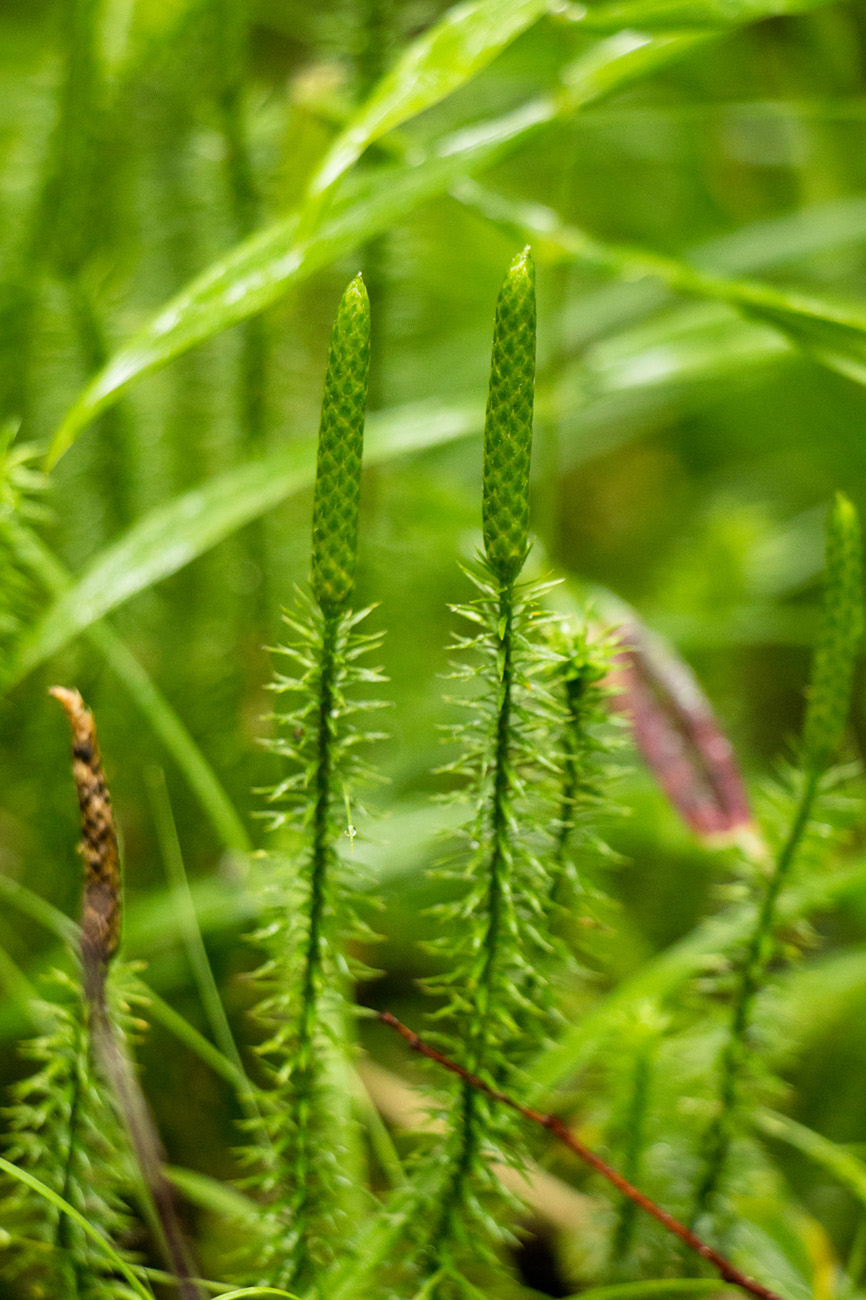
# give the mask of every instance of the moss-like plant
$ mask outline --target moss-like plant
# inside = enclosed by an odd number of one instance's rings
[[[632,1279],[643,1255],[634,1217],[642,1209],[730,1282],[762,1300],[780,1300],[772,1289],[687,1226],[638,1186],[649,1175],[669,1020],[652,979],[620,1018],[627,1050],[596,1087],[625,1095],[608,1128],[623,1171],[598,1154],[558,1115],[526,1103],[532,1076],[554,1078],[547,1046],[562,1032],[561,993],[568,987],[569,1008],[587,1002],[570,949],[582,921],[593,924],[599,805],[604,798],[610,665],[623,653],[612,638],[553,616],[550,588],[527,580],[536,321],[533,263],[526,249],[508,270],[497,304],[484,438],[482,505],[483,552],[467,572],[476,594],[456,611],[471,628],[454,645],[464,724],[452,730],[460,755],[445,768],[456,800],[472,805],[435,911],[439,1037],[450,1056],[384,1014],[416,1051],[450,1071],[457,1084],[408,1174],[378,1117],[370,1118],[371,1147],[394,1195],[369,1177],[357,1115],[351,982],[364,969],[354,957],[359,887],[352,852],[355,791],[368,774],[361,755],[372,734],[364,719],[383,702],[362,697],[383,675],[362,663],[380,639],[359,631],[367,612],[353,609],[370,341],[370,309],[360,276],[345,289],[334,326],[323,396],[313,505],[311,579],[285,618],[290,644],[278,648],[274,750],[282,768],[265,813],[277,845],[265,861],[259,969],[262,1083],[246,1094],[250,1202],[240,1199],[251,1245],[244,1288],[197,1280],[150,1114],[134,1070],[123,1027],[128,984],[114,962],[120,939],[120,856],[93,720],[77,692],[54,689],[70,717],[86,867],[79,982],[63,977],[56,1004],[41,1010],[46,1034],[31,1046],[41,1069],[16,1096],[5,1173],[18,1180],[8,1206],[22,1245],[11,1268],[49,1293],[78,1300],[153,1295],[150,1274],[123,1249],[137,1203],[183,1300],[200,1300],[207,1290],[305,1300],[356,1300],[374,1293],[438,1300],[515,1290],[503,1263],[519,1210],[502,1184],[529,1167],[524,1120],[539,1126],[609,1183],[622,1201],[597,1256],[619,1280]],[[796,812],[766,880],[736,977],[731,1020],[717,1066],[717,1109],[703,1137],[695,1220],[712,1210],[729,1176],[730,1149],[743,1126],[756,1002],[767,982],[780,899],[797,862],[843,733],[862,618],[859,528],[853,506],[839,497],[829,519],[826,608],[804,727]],[[647,665],[619,682],[641,711],[643,730],[690,738],[676,760],[701,767],[697,787],[712,786],[716,723],[690,683]],[[169,1009],[187,1044],[245,1091],[250,1088],[226,1019],[217,1015],[219,1049]],[[2,462],[16,502],[31,485],[14,456]],[[194,938],[199,978],[215,990],[205,942]],[[0,511],[0,543],[25,537]],[[225,1195],[203,1179],[196,1192],[211,1207]],[[748,810],[744,796],[729,801],[739,829]],[[727,781],[734,763],[726,747],[721,764]],[[597,1041],[609,1042],[617,1007]]]
[[[345,1073],[344,1044],[349,968],[345,952],[345,934],[355,926],[347,870],[338,848],[354,834],[349,814],[351,794],[360,772],[359,742],[366,738],[358,716],[378,704],[355,699],[356,687],[383,680],[377,671],[361,666],[359,659],[379,644],[379,637],[362,635],[357,627],[369,611],[355,612],[350,604],[356,566],[363,438],[369,356],[370,303],[359,276],[345,291],[334,325],[322,407],[313,513],[311,597],[300,592],[287,620],[293,643],[277,652],[293,664],[295,674],[277,674],[272,687],[279,697],[295,697],[297,704],[276,714],[279,735],[272,745],[288,772],[269,795],[271,826],[290,836],[291,848],[273,863],[278,879],[270,893],[268,920],[261,936],[268,957],[258,975],[267,990],[258,1012],[271,1031],[261,1050],[271,1081],[262,1099],[273,1147],[261,1155],[260,1185],[270,1201],[270,1238],[262,1276],[279,1287],[309,1287],[321,1267],[333,1259],[340,1235],[347,1231],[347,1200],[353,1195],[342,1168],[353,1139],[336,1078]]]
[[[17,1086],[7,1116],[9,1134],[3,1154],[35,1177],[77,1210],[109,1241],[121,1245],[129,1233],[130,1215],[125,1199],[134,1183],[124,1137],[93,1067],[86,1008],[80,984],[58,971],[51,981],[50,997],[33,1010],[43,1024],[43,1032],[28,1044],[27,1056],[38,1068]],[[133,1294],[115,1274],[108,1260],[77,1223],[22,1184],[16,1183],[2,1202],[3,1224],[22,1244],[11,1259],[8,1271],[44,1294],[68,1297],[72,1300],[108,1300]]]
[[[752,1047],[750,1040],[756,1000],[766,980],[768,966],[775,949],[775,931],[778,900],[804,847],[825,777],[841,746],[849,710],[855,664],[863,630],[863,599],[862,544],[858,515],[850,501],[839,493],[832,506],[827,527],[826,554],[826,583],[823,622],[815,655],[803,731],[799,766],[790,773],[795,789],[792,820],[778,847],[763,893],[734,991],[730,1024],[719,1064],[716,1112],[706,1132],[703,1145],[703,1170],[694,1201],[693,1222],[711,1209],[724,1179],[731,1145],[742,1124],[742,1079]]]
[[[469,1070],[496,1086],[506,1086],[546,1021],[550,1003],[550,922],[564,898],[586,743],[581,715],[584,691],[602,676],[597,664],[569,662],[548,637],[537,585],[519,581],[529,547],[529,476],[532,439],[536,320],[534,265],[527,249],[511,263],[497,302],[484,438],[482,505],[484,554],[469,575],[479,594],[458,612],[475,627],[474,635],[458,638],[457,678],[481,678],[482,692],[462,701],[471,717],[455,732],[463,755],[445,769],[461,779],[476,808],[464,832],[466,849],[449,872],[459,883],[457,900],[438,909],[445,936],[438,945],[448,971],[432,988],[444,995],[451,1042]],[[448,1111],[448,1130],[421,1184],[431,1203],[424,1216],[429,1232],[422,1252],[420,1296],[444,1297],[462,1293],[468,1285],[465,1266],[506,1236],[493,1161],[520,1163],[522,1149],[511,1116],[492,1106],[485,1095],[464,1082]]]

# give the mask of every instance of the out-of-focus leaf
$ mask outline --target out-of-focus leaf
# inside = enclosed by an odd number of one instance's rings
[[[766,1109],[757,1111],[754,1120],[755,1128],[764,1135],[785,1143],[805,1155],[844,1186],[866,1206],[866,1163],[845,1148],[786,1115]]]
[[[866,310],[858,304],[837,303],[801,292],[708,273],[679,260],[646,250],[605,244],[562,222],[556,212],[539,205],[514,203],[497,194],[490,194],[470,180],[462,188],[490,217],[514,226],[523,238],[533,238],[555,255],[596,266],[630,281],[646,276],[661,279],[672,291],[728,303],[749,317],[778,329],[797,346],[823,364],[861,384],[866,384]]]
[[[660,1001],[703,970],[709,957],[724,953],[750,933],[754,923],[754,908],[737,905],[715,917],[705,920],[686,936],[653,958],[606,996],[597,1001],[565,1034],[560,1042],[541,1053],[528,1072],[533,1081],[532,1099],[541,1099],[573,1076],[591,1059],[599,1044],[630,1008],[646,1000]],[[862,897],[866,884],[866,862],[862,861],[823,878],[816,876],[785,892],[780,902],[778,916],[783,923],[810,913],[848,897]]]
[[[0,1171],[24,1184],[62,1213],[75,1222],[78,1226],[106,1257],[112,1267],[126,1279],[133,1292],[145,1300],[155,1300],[151,1288],[145,1285],[112,1245],[92,1223],[66,1200],[27,1170],[20,1168],[0,1156]]]
[[[724,1292],[724,1286],[717,1278],[703,1279],[670,1278],[672,1279],[653,1279],[589,1288],[569,1300],[642,1300],[646,1297],[684,1296],[718,1295]]]
[[[697,834],[712,840],[730,837],[750,826],[751,816],[747,795],[732,747],[690,668],[675,652],[643,625],[636,615],[629,614],[619,627],[618,634],[623,647],[616,656],[611,677],[619,692],[612,697],[613,706],[627,716],[636,744],[649,769],[684,822]]]
[[[714,27],[745,24],[769,18],[800,14],[827,6],[832,0],[724,0],[615,0],[611,3],[572,6],[575,21],[595,30],[631,27],[646,30]]]
[[[120,680],[156,735],[184,775],[225,848],[241,853],[250,851],[252,844],[240,818],[218,777],[182,721],[137,659],[106,623],[89,629],[90,638]],[[21,561],[57,599],[72,586],[72,578],[37,536],[27,528],[17,525],[10,532],[10,538]]]
[[[11,686],[76,635],[123,602],[185,566],[227,536],[314,480],[316,447],[313,438],[296,442],[265,458],[239,466],[152,511],[95,559],[81,579],[58,599],[22,644],[4,685]],[[484,411],[420,404],[369,417],[365,462],[376,463],[396,455],[440,445],[479,430]]]
[[[297,212],[269,226],[215,262],[159,312],[87,385],[65,416],[52,442],[48,462],[54,464],[88,423],[135,381],[195,346],[269,306],[292,285],[364,243],[475,170],[484,167],[529,138],[533,132],[612,91],[643,77],[712,38],[702,34],[650,37],[627,32],[600,42],[566,69],[560,87],[498,119],[477,123],[438,142],[424,159],[377,171],[320,225],[308,229],[307,214]]]
[[[179,30],[202,8],[201,0],[108,0],[102,5],[99,19],[99,33],[102,61],[105,73],[116,85],[128,84],[145,63],[177,36]]]
[[[336,139],[311,182],[310,191],[314,196],[328,190],[357,160],[372,142],[459,89],[547,10],[550,0],[474,0],[452,7],[437,24],[408,47],[394,67],[377,86],[370,98]]]

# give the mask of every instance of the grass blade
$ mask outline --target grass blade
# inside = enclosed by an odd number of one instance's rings
[[[24,643],[5,683],[7,689],[74,637],[133,596],[179,570],[244,525],[268,511],[293,493],[312,484],[315,471],[315,442],[305,438],[265,458],[231,470],[153,510],[99,555],[76,585],[59,598]],[[366,463],[380,462],[394,455],[439,445],[480,430],[483,411],[423,405],[398,409],[369,420]]]
[[[449,9],[440,22],[412,44],[378,86],[365,105],[334,142],[310,185],[311,194],[323,194],[354,164],[371,143],[459,89],[547,10],[549,0],[472,0]]]
[[[275,222],[216,261],[165,306],[87,385],[65,416],[53,440],[48,459],[51,465],[70,447],[84,427],[137,380],[209,338],[263,310],[312,273],[363,244],[457,182],[528,140],[536,131],[686,55],[722,33],[689,33],[651,37],[629,32],[602,41],[563,71],[561,86],[499,119],[481,122],[437,142],[424,159],[376,171],[366,185],[323,224],[313,223],[303,209]]]
[[[11,1177],[23,1183],[36,1193],[74,1221],[81,1229],[103,1252],[118,1272],[122,1274],[138,1296],[145,1300],[154,1300],[154,1295],[151,1289],[143,1284],[136,1274],[88,1219],[59,1195],[26,1170],[20,1169],[4,1158],[0,1156],[0,1169]]]
[[[240,854],[251,852],[252,845],[243,823],[213,769],[183,723],[142,666],[109,625],[102,624],[88,628],[88,635],[107,661],[187,780],[222,844],[228,849]],[[21,560],[58,600],[73,584],[73,579],[38,537],[28,529],[7,524],[8,533]]]
[[[644,249],[606,244],[563,222],[555,212],[540,205],[514,203],[469,181],[457,192],[491,218],[518,232],[519,237],[542,241],[548,249],[564,259],[595,266],[630,282],[645,276],[659,279],[671,291],[729,304],[747,316],[780,330],[794,345],[824,365],[861,384],[866,384],[866,311],[859,304],[834,302],[792,289],[781,289],[768,285],[706,272],[684,261]]]

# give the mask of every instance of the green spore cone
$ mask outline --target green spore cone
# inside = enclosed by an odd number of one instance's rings
[[[362,452],[370,352],[370,308],[366,289],[360,274],[348,285],[340,304],[332,334],[320,424],[314,498],[311,585],[317,603],[325,613],[337,613],[345,606],[353,587],[357,553]]]
[[[837,493],[828,521],[826,545],[826,580],[823,621],[813,665],[803,736],[804,763],[811,772],[819,775],[831,764],[842,741],[850,704],[855,663],[863,632],[863,579],[860,525],[856,509],[847,497]]]
[[[536,335],[535,271],[528,247],[512,262],[497,301],[484,438],[483,491],[482,508],[484,545],[489,564],[502,584],[512,584],[521,570],[528,549],[529,485],[532,433]]]

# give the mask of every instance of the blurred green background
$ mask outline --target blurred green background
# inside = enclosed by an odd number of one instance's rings
[[[274,760],[257,742],[268,733],[268,646],[281,638],[279,611],[308,573],[310,477],[289,491],[288,470],[315,434],[331,322],[344,284],[362,268],[375,314],[370,433],[379,451],[364,480],[359,601],[374,603],[394,707],[376,762],[389,781],[370,796],[387,815],[360,850],[383,878],[378,1001],[414,1002],[410,981],[425,969],[423,904],[435,891],[421,871],[436,855],[433,769],[440,761],[452,604],[469,594],[459,567],[480,541],[480,438],[495,295],[513,251],[529,241],[538,266],[539,347],[533,517],[536,570],[618,593],[693,666],[756,789],[797,732],[817,615],[826,503],[839,487],[866,509],[866,11],[856,2],[556,4],[414,111],[346,168],[328,200],[349,225],[302,273],[276,283],[264,312],[232,324],[232,275],[197,344],[150,371],[133,380],[81,433],[50,473],[33,520],[8,482],[8,460],[22,443],[44,450],[89,379],[195,277],[255,232],[301,209],[308,225],[278,245],[291,249],[328,219],[308,190],[327,149],[386,72],[446,11],[434,2],[249,0],[3,0],[0,22],[0,410],[14,435],[0,485],[0,641],[7,680],[0,722],[0,928],[4,1080],[23,1070],[12,1041],[29,1030],[25,981],[60,958],[51,936],[9,893],[17,881],[74,917],[78,908],[77,822],[64,719],[45,691],[55,681],[79,687],[96,715],[126,854],[129,954],[148,960],[152,984],[198,1026],[204,1025],[166,878],[166,817],[161,768],[210,953],[237,1036],[246,1041],[250,964],[242,834],[261,847],[260,790],[275,778]],[[720,905],[714,888],[731,874],[731,855],[696,842],[635,762],[621,774],[615,799],[632,814],[604,828],[622,860],[606,883],[623,906],[597,956],[596,988],[610,988]],[[866,1137],[863,938],[866,886],[826,912],[816,964],[851,956],[851,972],[820,1024],[798,1024],[804,1047],[785,1067],[797,1087],[796,1116],[843,1144]],[[227,1089],[155,1027],[142,1050],[147,1082],[173,1161],[221,1175],[234,1173],[235,1110]],[[844,1252],[860,1219],[852,1196],[798,1157],[783,1157],[794,1187]],[[27,660],[55,596],[7,530],[16,518],[82,586],[61,611],[71,630]],[[124,654],[146,670],[228,797],[191,782]],[[368,208],[416,178],[419,195],[374,221]],[[108,609],[115,651],[68,622],[86,624]],[[243,494],[253,503],[238,528],[208,524]],[[861,684],[855,700],[852,757],[866,727]],[[427,180],[438,157],[459,159],[442,183]],[[427,450],[395,450],[417,424]],[[486,156],[474,149],[492,132],[507,142]],[[221,497],[183,496],[217,484]],[[846,852],[858,862],[856,822]]]

